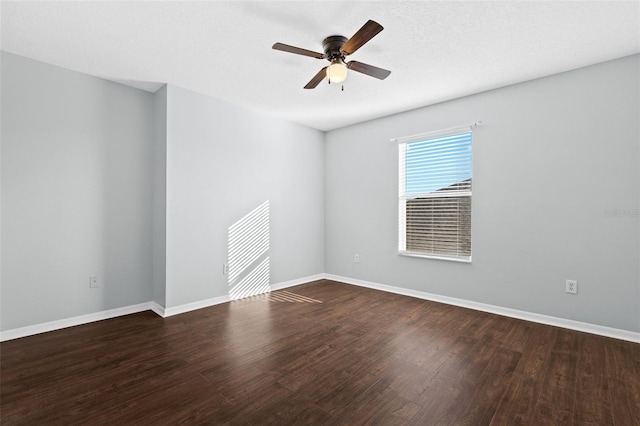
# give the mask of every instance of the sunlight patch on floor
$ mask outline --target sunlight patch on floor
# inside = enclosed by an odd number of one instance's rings
[[[248,301],[248,302],[255,301],[283,302],[296,303],[323,303],[322,301],[297,294],[283,290],[278,291],[261,294],[256,295],[243,298],[240,300],[233,300],[237,302]]]

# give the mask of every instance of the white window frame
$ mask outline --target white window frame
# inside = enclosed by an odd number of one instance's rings
[[[398,255],[441,260],[467,263],[471,263],[472,259],[471,252],[469,256],[462,256],[411,251],[406,250],[406,200],[410,198],[406,193],[406,163],[405,155],[407,144],[414,142],[420,142],[470,132],[482,122],[476,122],[469,125],[449,128],[396,139],[392,140],[399,145],[398,151],[399,179],[398,186],[399,190],[398,205],[398,216],[399,220],[398,227]],[[469,191],[459,191],[453,196],[468,196],[472,200],[472,190],[470,187]],[[436,196],[424,194],[427,197],[445,198],[442,196]]]

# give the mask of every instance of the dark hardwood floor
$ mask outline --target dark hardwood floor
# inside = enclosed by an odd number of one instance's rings
[[[507,425],[640,425],[640,345],[329,281],[317,281],[264,296],[224,304],[164,319],[150,311],[1,343],[1,425],[95,425],[256,424]]]

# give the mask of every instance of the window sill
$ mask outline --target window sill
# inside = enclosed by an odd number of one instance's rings
[[[415,252],[403,251],[399,251],[398,254],[402,256],[423,258],[450,261],[462,263],[468,263],[470,264],[472,260],[471,256],[466,257],[462,256],[457,257],[455,256],[444,256],[432,255],[423,253]]]

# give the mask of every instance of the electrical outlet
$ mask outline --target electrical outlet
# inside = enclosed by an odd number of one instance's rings
[[[566,280],[566,287],[565,289],[566,293],[577,294],[578,287],[578,283],[577,280]]]
[[[228,275],[229,270],[228,269],[228,264],[223,264],[223,266],[222,271],[223,275]]]
[[[99,287],[98,278],[97,276],[90,276],[89,279],[89,288],[97,288]]]
[[[355,254],[354,257],[354,263],[359,263],[360,261],[360,259],[359,254]]]

